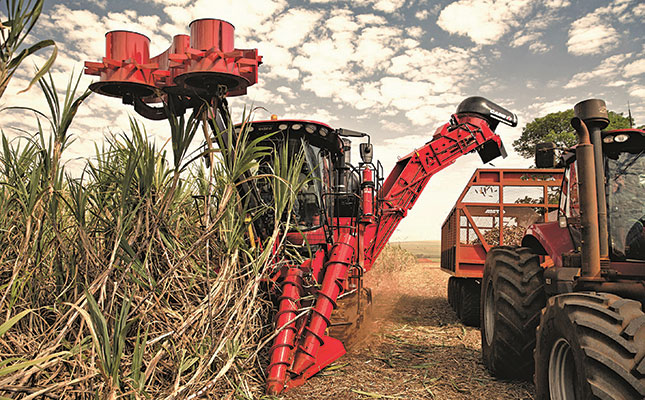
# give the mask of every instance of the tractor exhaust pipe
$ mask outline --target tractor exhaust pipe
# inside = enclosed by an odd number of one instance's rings
[[[609,121],[606,103],[600,99],[588,99],[579,103],[574,106],[574,112],[576,117],[582,120],[588,129],[590,134],[590,141],[593,146],[595,170],[596,192],[598,211],[598,221],[599,235],[600,255],[601,259],[608,259],[609,255],[608,232],[605,180],[604,163],[602,151],[602,147],[601,130],[608,126]]]
[[[594,146],[591,144],[589,132],[584,121],[578,117],[574,117],[571,121],[571,124],[576,131],[579,137],[579,143],[576,147],[576,152],[577,168],[580,200],[581,236],[582,243],[581,250],[581,256],[582,262],[581,275],[584,278],[592,278],[600,276],[600,254],[598,212],[598,206],[594,162]]]

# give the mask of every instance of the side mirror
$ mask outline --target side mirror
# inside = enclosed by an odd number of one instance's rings
[[[373,147],[371,143],[361,143],[360,146],[360,155],[363,162],[368,164],[372,162],[373,156]]]
[[[537,168],[554,168],[556,164],[556,160],[555,151],[556,147],[554,142],[547,142],[545,143],[537,143],[535,151],[535,162]]]

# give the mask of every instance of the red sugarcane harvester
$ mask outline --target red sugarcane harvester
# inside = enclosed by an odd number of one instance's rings
[[[253,122],[249,133],[255,139],[274,132],[268,140],[278,144],[269,159],[282,151],[304,155],[303,173],[313,177],[297,194],[293,228],[284,234],[287,244],[306,259],[302,262],[287,258],[286,266],[277,266],[271,281],[275,282],[278,294],[275,335],[267,372],[267,392],[275,394],[300,384],[345,353],[344,344],[334,336],[361,322],[366,305],[371,301],[369,290],[363,287],[363,274],[370,270],[399,223],[415,203],[431,177],[463,155],[476,151],[485,163],[505,153],[501,139],[495,132],[499,122],[516,127],[517,116],[482,97],[471,97],[462,102],[446,124],[438,128],[428,143],[399,160],[388,177],[384,180],[380,163],[373,163],[373,149],[367,134],[345,129],[334,129],[323,123],[299,120],[276,120]],[[180,113],[207,100],[220,111],[219,121],[227,119],[225,96],[243,94],[257,79],[257,67],[261,59],[255,50],[238,50],[233,47],[233,26],[220,20],[198,20],[191,23],[191,35],[176,37],[170,49],[157,57],[148,58],[146,37],[128,32],[107,33],[107,56],[102,63],[87,63],[86,73],[100,74],[101,80],[90,87],[98,93],[120,97],[147,118],[162,118],[169,113]],[[270,188],[254,183],[239,186],[259,203],[271,196]],[[355,166],[351,163],[349,137],[367,138],[360,145],[361,161]],[[255,231],[261,240],[270,233],[271,222],[259,216],[255,221]],[[346,316],[333,312],[340,303],[349,304],[354,312]],[[169,106],[156,108],[149,105],[165,101]],[[272,160],[259,160],[261,168]]]

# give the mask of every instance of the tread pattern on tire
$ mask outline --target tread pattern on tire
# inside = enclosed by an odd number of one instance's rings
[[[543,269],[540,264],[539,257],[530,248],[503,246],[499,246],[490,250],[487,256],[481,290],[481,328],[483,361],[493,376],[510,379],[530,379],[534,369],[533,352],[535,345],[535,330],[539,322],[541,311],[546,303],[546,297],[543,279]],[[494,287],[495,319],[493,337],[491,345],[487,344],[484,322],[484,310],[486,289],[490,283]]]
[[[451,276],[448,281],[447,286],[447,296],[448,302],[452,309],[455,310],[455,290],[456,278],[453,276]]]
[[[582,391],[581,395],[585,398],[608,399],[638,399],[645,398],[645,316],[640,302],[605,293],[572,293],[552,297],[541,317],[540,325],[537,331],[537,344],[535,357],[536,369],[535,381],[538,399],[546,399],[550,398],[548,383],[548,364],[552,343],[560,337],[565,336],[573,351],[579,381],[576,383]]]
[[[480,285],[473,279],[467,279],[462,283],[460,295],[462,304],[461,321],[464,325],[476,327],[480,326]]]

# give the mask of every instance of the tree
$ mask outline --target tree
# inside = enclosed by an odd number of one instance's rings
[[[533,158],[535,154],[535,145],[542,142],[554,142],[557,147],[569,147],[577,144],[577,138],[574,130],[571,126],[570,122],[574,115],[573,109],[565,111],[556,112],[545,115],[547,116],[537,118],[527,124],[522,130],[521,136],[513,142],[513,147],[518,154],[525,158]],[[630,128],[630,119],[624,116],[620,113],[609,111],[609,125],[606,130]]]

